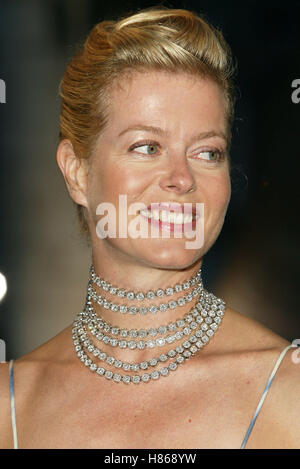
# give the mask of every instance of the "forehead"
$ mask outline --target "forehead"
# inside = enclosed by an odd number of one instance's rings
[[[125,125],[155,125],[174,132],[185,133],[189,131],[193,132],[196,128],[208,127],[226,133],[226,103],[224,95],[219,85],[211,79],[182,72],[173,73],[164,71],[132,71],[124,74],[114,81],[109,91],[109,104],[108,108],[109,128],[119,128]]]

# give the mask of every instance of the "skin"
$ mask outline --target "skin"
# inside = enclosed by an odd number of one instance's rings
[[[215,83],[181,73],[152,72],[147,74],[136,73],[119,81],[112,89],[109,124],[99,137],[94,153],[89,161],[77,159],[70,141],[62,141],[58,147],[57,158],[72,199],[84,206],[91,235],[92,253],[96,272],[116,285],[123,285],[136,291],[176,284],[189,277],[199,269],[204,254],[210,249],[221,230],[230,198],[230,181],[225,139],[219,136],[194,139],[197,134],[205,132],[225,133],[226,125],[223,94]],[[200,352],[169,377],[146,385],[126,386],[97,377],[83,366],[75,355],[71,337],[71,326],[43,345],[15,362],[15,390],[19,448],[239,448],[271,371],[280,352],[289,343],[263,326],[234,310],[227,304],[223,322],[211,342]],[[118,193],[127,194],[128,203],[141,202],[147,205],[152,202],[203,202],[205,207],[204,245],[198,249],[184,249],[185,238],[155,239],[111,238],[99,239],[96,234],[97,221],[96,208],[100,202],[106,201],[118,206]],[[281,365],[247,445],[248,448],[300,448],[299,409],[299,365],[293,362],[291,349]],[[8,380],[8,363],[0,366],[0,414],[0,448],[12,448]],[[178,314],[171,310],[161,318],[153,315],[120,317],[115,320],[120,327],[133,328],[155,327],[176,319]],[[148,348],[142,352],[119,349],[112,354],[125,361],[142,361],[154,355]],[[156,145],[155,156],[142,153],[146,147],[130,149],[134,143],[149,141]],[[155,126],[160,128],[160,135],[152,131],[136,130],[117,136],[131,125]],[[205,159],[207,150],[224,152],[225,157],[216,162]],[[115,318],[98,306],[98,313],[111,323]],[[190,309],[184,306],[179,313],[182,317]],[[171,347],[160,348],[160,354]],[[110,350],[103,344],[103,350]]]

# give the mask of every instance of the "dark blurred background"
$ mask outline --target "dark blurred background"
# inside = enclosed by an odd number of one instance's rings
[[[0,270],[7,280],[8,290],[0,305],[0,338],[5,340],[7,348],[6,360],[19,357],[46,341],[72,322],[74,316],[83,306],[91,252],[79,235],[75,211],[67,193],[55,159],[58,136],[59,106],[58,85],[67,61],[95,23],[105,19],[115,19],[120,15],[159,4],[151,1],[47,0],[0,0],[0,78],[6,82],[6,104],[0,104],[0,187],[1,197]],[[204,260],[203,275],[206,286],[241,312],[258,320],[289,340],[300,337],[300,317],[298,309],[299,222],[298,217],[300,152],[299,145],[300,104],[292,103],[292,81],[300,78],[300,1],[238,1],[204,0],[161,2],[164,6],[191,9],[202,14],[222,31],[231,46],[238,65],[236,81],[239,90],[233,134],[231,157],[233,162],[232,180],[233,190],[232,199],[221,235]]]

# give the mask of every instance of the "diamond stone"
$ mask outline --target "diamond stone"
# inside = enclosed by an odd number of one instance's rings
[[[161,362],[165,362],[168,358],[167,355],[163,354],[162,353],[159,357],[159,359]]]
[[[158,371],[153,371],[151,374],[151,378],[154,379],[158,379],[160,375]]]
[[[135,363],[137,364],[134,364],[130,365],[130,369],[133,371],[138,371],[139,369],[139,364]]]
[[[160,339],[156,339],[156,345],[160,346],[164,346],[166,342],[167,341],[163,338],[158,338]]]
[[[136,375],[131,378],[131,379],[133,383],[138,384],[140,381],[140,376]]]
[[[178,320],[176,323],[178,327],[184,327],[185,325],[185,321],[183,320]]]
[[[105,373],[105,369],[101,367],[98,367],[96,373],[100,375],[103,375]]]
[[[116,382],[120,382],[121,380],[121,375],[120,374],[116,374],[116,372],[113,376],[113,380]]]
[[[166,340],[168,343],[173,343],[176,339],[175,335],[171,335],[167,337]]]
[[[177,353],[181,353],[185,350],[184,349],[181,345],[179,346],[177,346],[176,349]]]
[[[111,371],[107,371],[109,370],[105,371],[105,376],[107,379],[111,379],[113,375],[113,372]]]
[[[163,376],[167,376],[169,372],[168,368],[167,367],[163,367],[160,371],[160,374]]]
[[[176,370],[178,366],[176,362],[173,362],[169,364],[169,369],[172,371]]]
[[[181,356],[178,356],[176,360],[178,364],[179,363],[180,364],[184,362],[184,357],[180,355]]]
[[[146,373],[141,376],[142,381],[146,382],[150,380],[150,375],[147,373]]]
[[[156,358],[152,358],[149,360],[149,364],[152,366],[156,366],[158,362]]]
[[[163,297],[165,295],[164,290],[160,289],[156,291],[156,296],[159,297]]]
[[[131,380],[131,377],[128,375],[124,375],[122,378],[122,382],[126,384],[129,384]]]

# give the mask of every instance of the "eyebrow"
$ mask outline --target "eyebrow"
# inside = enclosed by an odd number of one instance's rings
[[[126,133],[128,132],[135,131],[139,131],[141,130],[151,132],[160,136],[164,136],[169,134],[165,131],[159,127],[154,126],[142,125],[134,125],[125,129],[120,133],[118,137],[120,137]],[[206,139],[207,138],[218,137],[222,138],[225,142],[228,142],[228,139],[225,133],[221,131],[217,132],[213,130],[209,131],[201,132],[192,139],[192,143],[193,143],[198,140]]]

